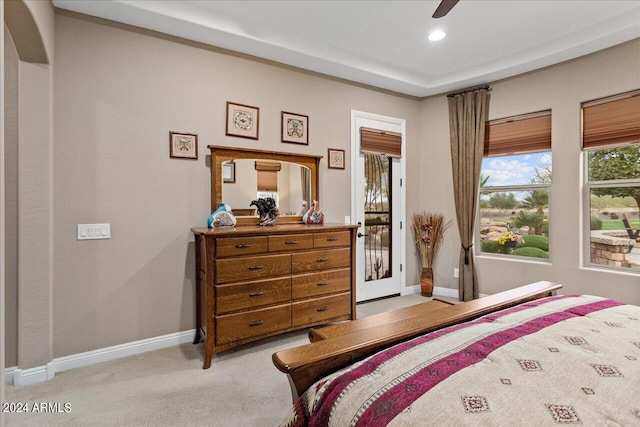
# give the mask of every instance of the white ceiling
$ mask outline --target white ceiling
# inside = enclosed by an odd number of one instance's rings
[[[413,96],[422,97],[486,83],[571,59],[640,37],[640,1],[586,0],[544,1],[504,0],[461,0],[444,19],[430,18],[440,1],[251,1],[53,0],[56,7],[112,20],[244,53],[325,74]],[[448,37],[438,42],[431,42],[426,37],[435,29],[446,31]]]

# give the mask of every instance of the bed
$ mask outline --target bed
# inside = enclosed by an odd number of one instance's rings
[[[560,285],[549,282],[539,282],[477,300],[406,317],[381,317],[379,322],[363,319],[339,326],[335,333],[304,346],[275,353],[273,363],[290,377],[295,404],[282,424],[288,426],[389,426],[500,425],[536,426],[567,424],[640,426],[640,308],[613,300],[589,295],[553,295]]]

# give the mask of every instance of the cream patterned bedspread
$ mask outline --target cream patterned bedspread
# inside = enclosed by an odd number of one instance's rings
[[[478,426],[552,426],[573,424],[591,426],[640,426],[640,308],[598,297],[569,295],[546,298],[488,315],[479,319],[428,334],[392,347],[316,383],[297,402],[283,425],[290,426]]]

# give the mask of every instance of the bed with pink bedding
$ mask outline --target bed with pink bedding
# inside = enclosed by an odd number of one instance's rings
[[[381,351],[317,381],[302,394],[283,423],[284,426],[536,426],[578,425],[601,426],[640,426],[640,308],[605,298],[585,295],[564,295],[539,299],[419,336]]]

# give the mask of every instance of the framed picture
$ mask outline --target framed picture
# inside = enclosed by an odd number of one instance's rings
[[[227,102],[226,123],[226,136],[234,136],[258,140],[259,132],[259,108],[255,107],[231,102]]]
[[[328,168],[333,169],[345,169],[345,150],[329,148],[328,151]]]
[[[222,171],[223,183],[235,183],[236,180],[235,175],[235,162],[233,161],[229,161],[222,164]]]
[[[296,114],[282,111],[281,126],[281,138],[282,142],[293,143],[308,145],[309,118],[305,115]]]
[[[197,159],[198,157],[198,135],[196,134],[173,132],[170,131],[170,157],[174,158]]]

